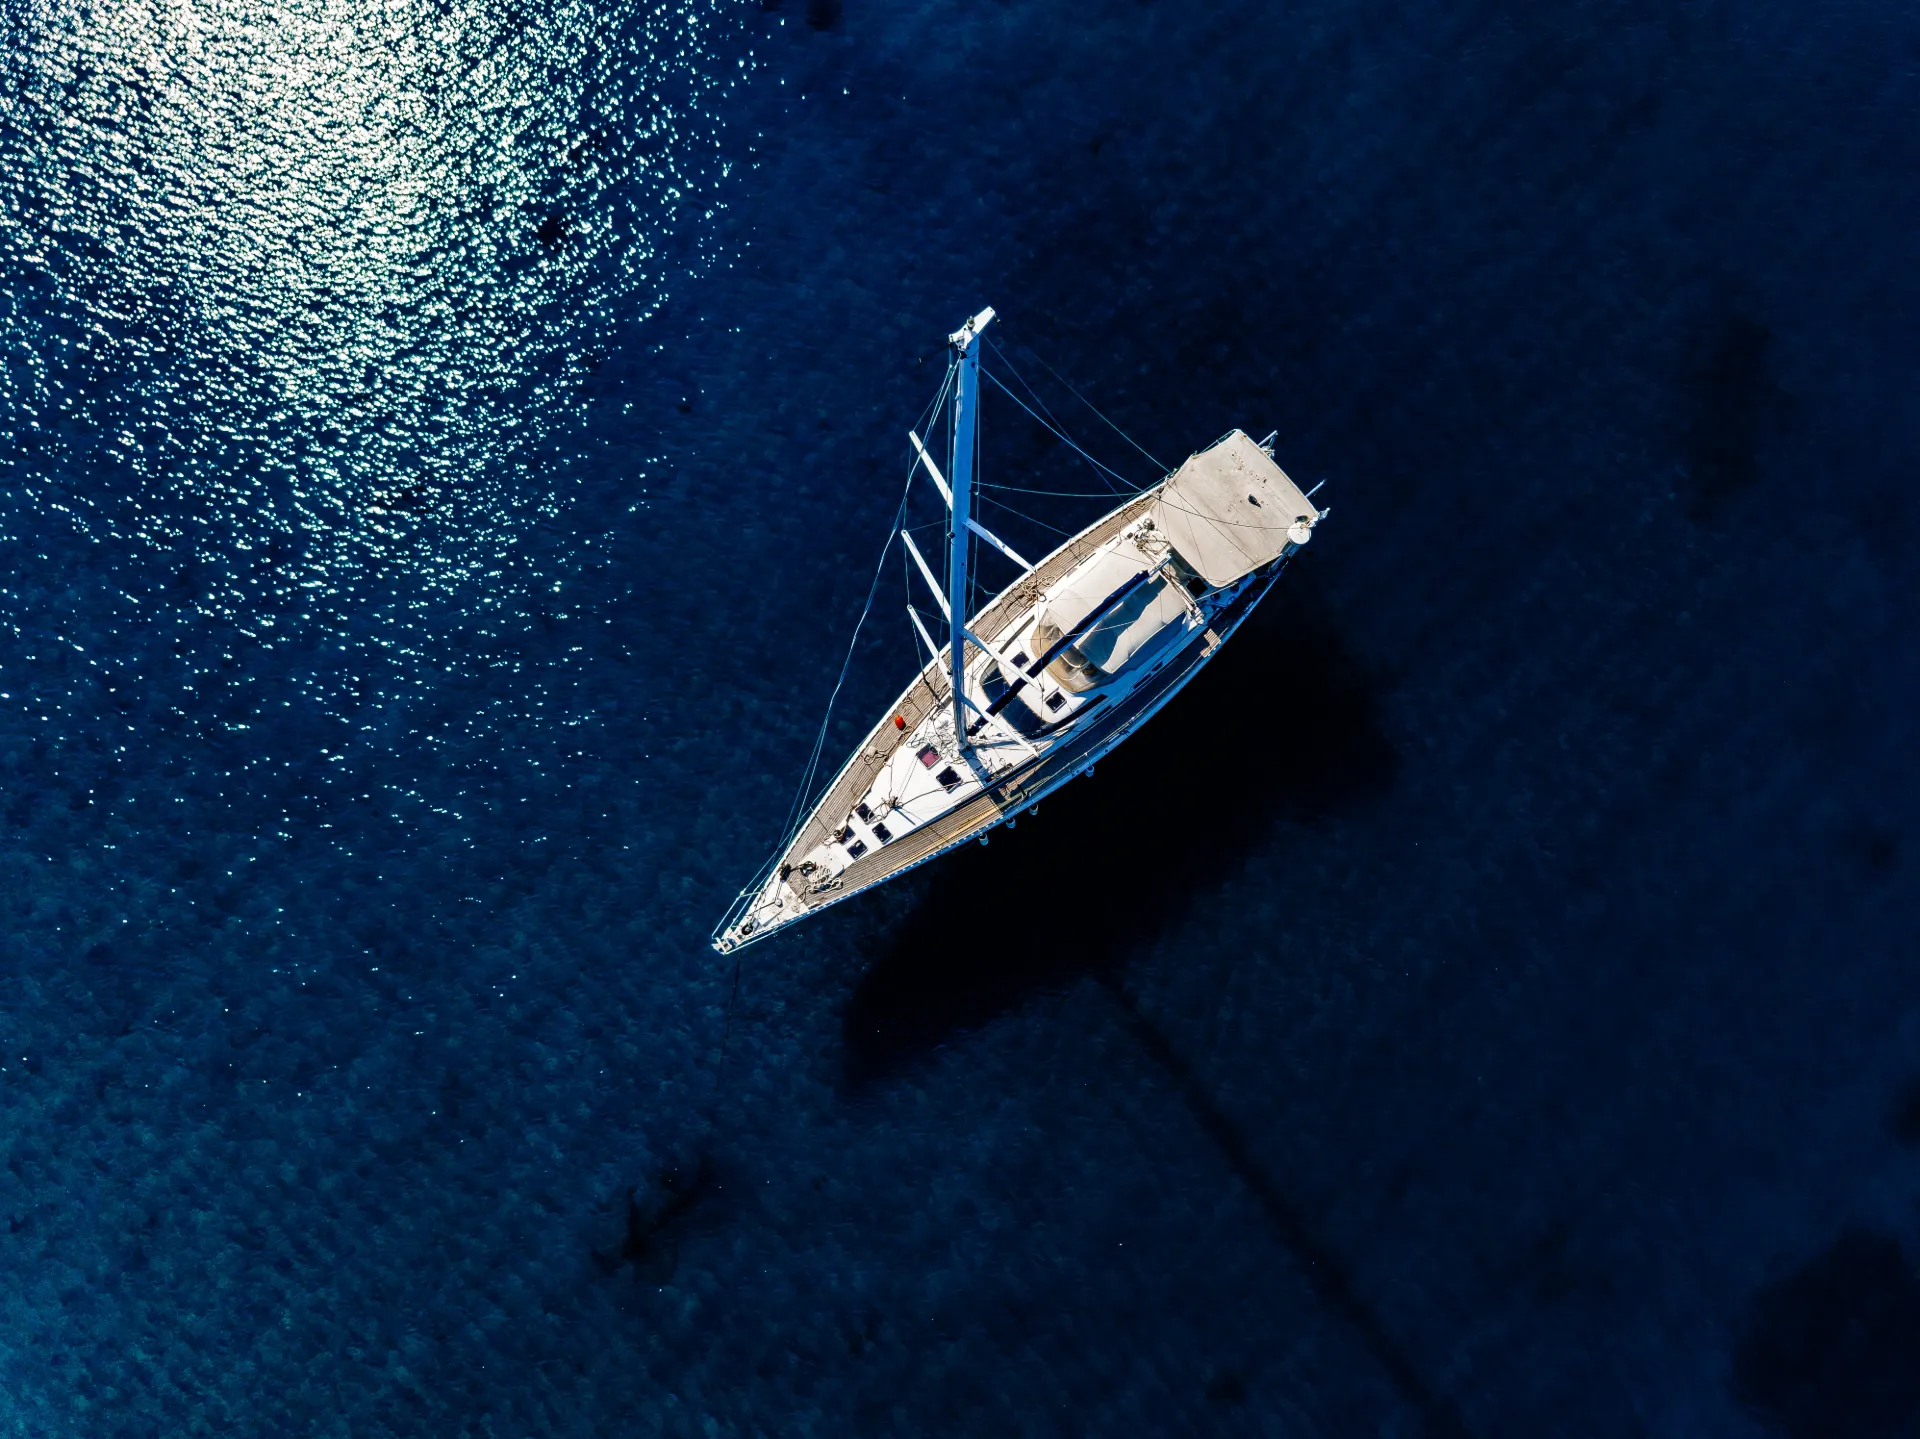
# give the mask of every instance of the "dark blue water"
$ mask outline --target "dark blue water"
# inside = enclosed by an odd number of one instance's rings
[[[1889,4],[1220,5],[688,0],[648,7],[43,2],[8,8],[0,95],[0,1432],[8,1436],[808,1434],[1909,1434],[1920,1431],[1920,977],[1916,754],[1920,20]],[[1334,507],[1311,551],[1217,663],[1137,740],[1013,833],[749,952],[717,1088],[732,975],[705,935],[777,832],[898,491],[903,434],[937,381],[939,338],[981,303],[1159,454],[1173,459],[1242,424]],[[913,664],[905,626],[886,619],[856,654],[836,754]],[[1030,432],[988,410],[988,465],[1045,464]]]

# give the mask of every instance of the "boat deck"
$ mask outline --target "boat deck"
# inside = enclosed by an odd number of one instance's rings
[[[929,713],[951,701],[945,660],[930,663],[875,726],[828,789],[779,862],[793,865],[837,832],[846,815]],[[1004,785],[997,785],[855,862],[831,886],[819,892],[792,890],[808,911],[886,879],[997,822],[1005,809],[1022,801],[1008,799]],[[1054,551],[981,610],[968,627],[989,641],[996,640],[1015,616],[1033,605],[1043,591],[1151,506],[1157,485],[1108,514]],[[892,723],[896,713],[907,721],[903,731]],[[968,645],[970,664],[975,647]]]
[[[885,881],[983,833],[1078,774],[1120,742],[1191,679],[1264,596],[1285,564],[1276,564],[1217,617],[1213,626],[1195,635],[1144,684],[1106,712],[1077,726],[1031,761],[1008,772],[965,803],[853,862],[838,876],[806,890],[790,885],[788,893],[800,901],[803,913],[811,913]],[[817,812],[837,818],[865,789],[836,787],[828,793],[838,807]],[[923,707],[945,701],[930,683],[915,686]],[[870,781],[877,768],[861,768],[863,786]],[[796,846],[790,855],[807,853]]]

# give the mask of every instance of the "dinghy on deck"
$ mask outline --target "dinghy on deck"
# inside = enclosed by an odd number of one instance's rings
[[[995,315],[987,308],[949,338],[953,355],[942,397],[950,396],[951,445],[945,473],[917,434],[910,436],[916,460],[947,508],[945,584],[906,529],[898,535],[943,615],[946,644],[938,645],[916,613],[908,611],[930,657],[731,907],[712,938],[715,949],[730,952],[917,866],[1008,821],[1093,765],[1177,693],[1245,619],[1324,515],[1276,464],[1269,449],[1234,429],[1155,485],[1127,499],[1038,562],[1030,565],[972,516],[982,333]],[[977,536],[1024,571],[971,617],[970,549]]]

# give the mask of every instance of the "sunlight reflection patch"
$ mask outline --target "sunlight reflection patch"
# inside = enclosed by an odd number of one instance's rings
[[[610,323],[657,309],[671,276],[670,238],[712,203],[724,175],[717,111],[741,67],[713,53],[724,9],[718,0],[680,0],[648,10],[472,4],[137,0],[107,7],[51,6],[0,63],[0,178],[8,211],[30,221],[1,231],[0,418],[12,438],[0,526],[13,537],[70,524],[92,540],[169,556],[186,580],[167,598],[271,643],[278,627],[327,617],[403,580],[421,606],[480,603],[514,538],[562,503],[544,446],[570,422],[592,347]]]

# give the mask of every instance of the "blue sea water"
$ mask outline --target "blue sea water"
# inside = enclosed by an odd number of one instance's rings
[[[192,1435],[1894,1435],[1920,1430],[1920,998],[1916,848],[1920,20],[1885,3],[1224,4],[666,0],[651,7],[276,0],[39,0],[4,11],[0,132],[0,1434],[52,1439]],[[1244,425],[1333,508],[1311,549],[1221,658],[1152,726],[1017,830],[746,953],[738,983],[705,937],[779,830],[899,491],[903,433],[936,384],[942,335],[989,302],[1011,359],[1037,353],[1164,459]],[[828,751],[843,753],[913,664],[905,625],[883,616],[859,646]],[[987,410],[985,463],[1009,483],[1056,465],[1014,415]],[[1003,516],[1022,550],[1048,532]]]

